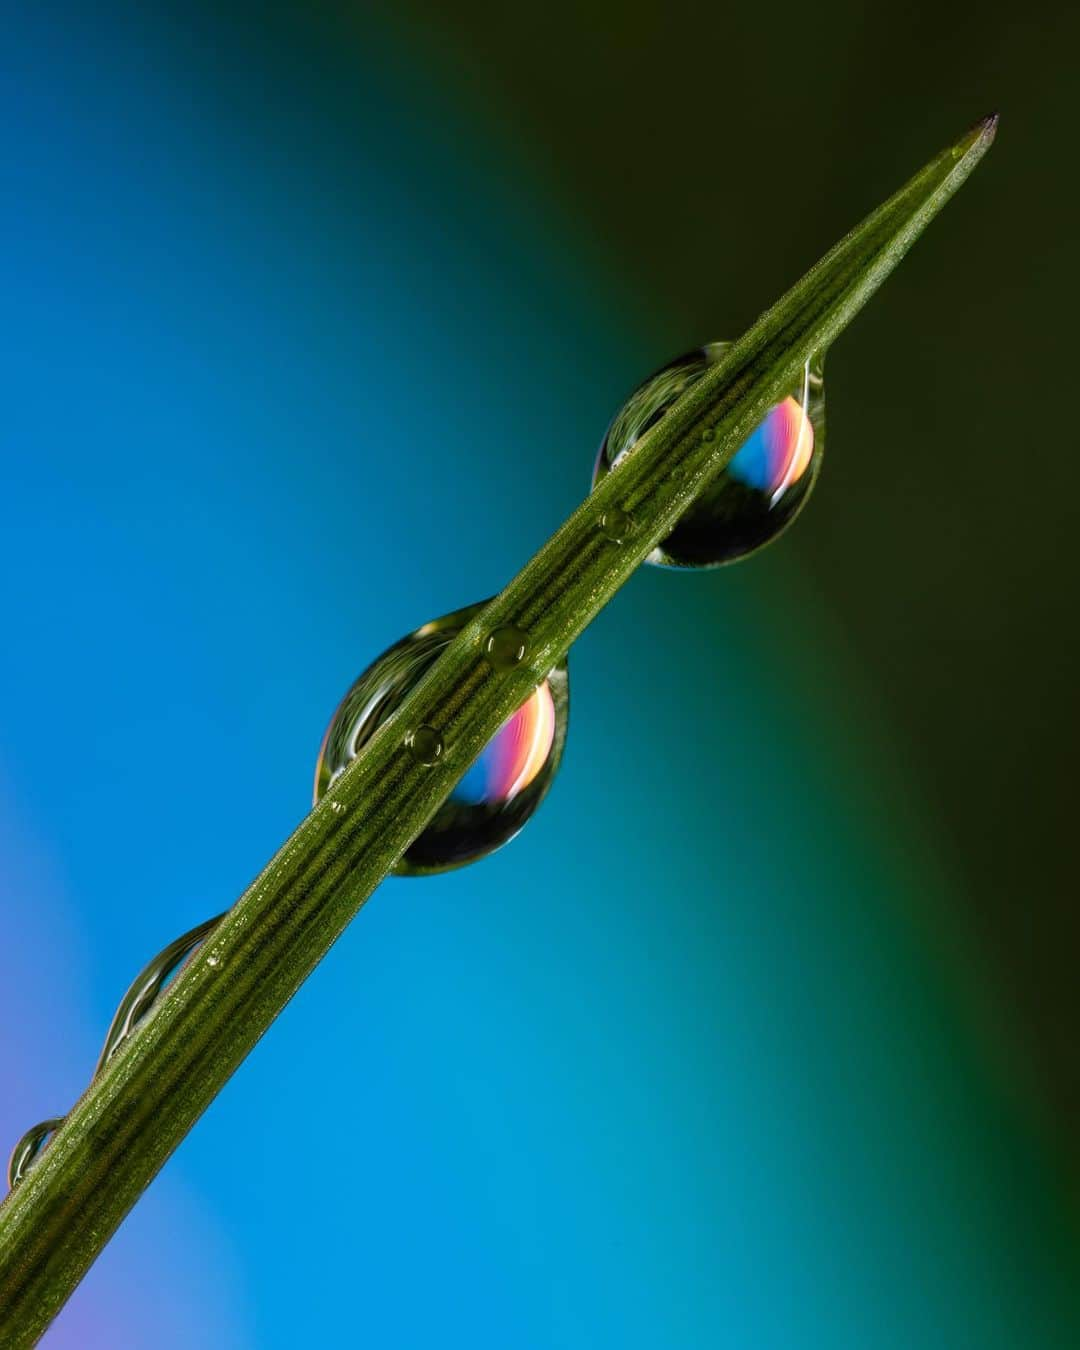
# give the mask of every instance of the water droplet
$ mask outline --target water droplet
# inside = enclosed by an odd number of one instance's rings
[[[508,670],[517,666],[525,657],[528,647],[527,634],[517,626],[510,624],[497,627],[488,637],[484,646],[485,655],[494,670]]]
[[[331,811],[336,815],[340,816],[344,814],[347,809],[344,803],[334,799],[330,804]]]
[[[217,969],[221,963],[221,959],[219,955],[215,954],[211,954],[206,957],[206,965],[212,969]]]
[[[63,1123],[64,1118],[51,1118],[35,1125],[22,1136],[15,1146],[10,1157],[8,1168],[8,1183],[10,1188],[14,1188],[24,1177],[32,1164],[41,1154],[51,1141],[56,1131]]]
[[[441,735],[435,728],[425,724],[419,726],[409,733],[405,743],[415,759],[421,764],[427,767],[433,766],[441,756],[444,747]]]
[[[223,916],[219,914],[183,934],[160,952],[148,963],[129,987],[115,1013],[96,1067],[94,1077],[100,1074],[123,1043],[142,1024],[159,1002],[164,992],[175,978],[194,951],[199,948]]]
[[[622,543],[630,534],[635,526],[630,515],[620,508],[614,507],[602,514],[599,523],[599,529],[606,538],[616,543]]]
[[[415,875],[436,872],[466,864],[489,854],[512,838],[533,814],[552,783],[561,758],[567,724],[569,690],[565,662],[554,668],[493,736],[422,833],[406,851],[395,870],[402,875]],[[388,649],[356,680],[335,713],[324,738],[316,768],[315,801],[319,800],[371,736],[396,710],[456,634],[484,607],[485,601],[429,622]],[[511,628],[515,641],[504,640],[514,651],[523,646],[526,634]],[[419,727],[412,732],[410,749],[414,754]],[[499,628],[489,639],[508,630]]]
[[[772,408],[721,473],[682,516],[674,529],[646,559],[653,564],[681,567],[708,567],[739,560],[776,538],[793,519],[807,500],[820,468],[824,444],[824,392],[821,360],[808,361],[795,390]],[[718,341],[689,353],[650,377],[634,392],[612,420],[599,452],[593,474],[594,485],[623,460],[640,437],[658,421],[681,394],[721,358],[731,344]],[[715,428],[702,431],[702,440],[713,439]]]
[[[113,1018],[92,1077],[101,1075],[118,1049],[159,1004],[162,993],[183,967],[186,961],[203,942],[225,915],[219,913],[180,936],[155,956],[128,988]],[[9,1187],[14,1188],[47,1146],[65,1118],[53,1118],[36,1124],[21,1137],[11,1155],[8,1168]],[[213,955],[207,958],[207,964],[215,967],[220,964],[220,957]]]

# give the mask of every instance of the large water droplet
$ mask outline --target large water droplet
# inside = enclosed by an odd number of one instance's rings
[[[561,758],[568,718],[568,676],[564,662],[549,673],[515,713],[506,720],[472,764],[422,834],[408,848],[394,871],[402,875],[419,875],[451,869],[482,858],[510,840],[533,814],[552,782]],[[394,713],[451,640],[488,602],[481,602],[428,623],[390,647],[354,682],[330,722],[316,763],[315,794],[316,803],[380,726]],[[510,668],[522,659],[527,642],[523,631],[509,626],[495,630],[484,643],[485,655],[498,669]],[[420,732],[432,731],[442,747],[442,738],[435,729],[418,727],[411,734],[401,731],[406,745],[415,756]],[[432,750],[426,739],[419,751]]]
[[[824,447],[824,390],[821,360],[808,361],[796,388],[772,408],[721,473],[680,518],[674,530],[646,558],[652,564],[679,567],[710,567],[741,559],[776,538],[789,525],[807,499],[819,471]],[[731,344],[717,341],[685,355],[648,378],[629,398],[611,422],[594,466],[593,485],[622,461],[637,441],[708,368],[718,362]]]

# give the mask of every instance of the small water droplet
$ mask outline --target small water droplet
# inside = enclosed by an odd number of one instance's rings
[[[541,682],[506,721],[472,763],[421,835],[411,844],[395,869],[399,874],[416,875],[445,870],[475,861],[505,844],[531,817],[553,781],[561,758],[568,717],[568,688],[566,664],[560,664]],[[316,770],[315,801],[320,800],[338,776],[373,735],[397,709],[456,634],[485,607],[479,603],[424,625],[385,651],[355,682],[335,713],[323,741]],[[419,728],[415,729],[409,749],[414,754]]]
[[[528,649],[528,640],[526,632],[512,623],[497,628],[488,636],[484,648],[485,655],[494,670],[509,670],[519,665],[524,658]]]
[[[807,363],[795,389],[771,409],[718,476],[703,491],[646,560],[652,564],[681,567],[710,567],[741,559],[776,538],[790,524],[808,498],[819,471],[824,445],[824,391],[821,360],[817,358]],[[683,391],[720,360],[731,344],[718,341],[687,354],[647,379],[630,397],[614,417],[601,446],[593,472],[593,486],[624,458],[643,434],[661,418]],[[701,432],[703,442],[715,438],[715,427]]]
[[[606,538],[615,543],[622,543],[633,531],[634,523],[630,515],[619,507],[613,507],[602,515],[599,522],[599,529]]]
[[[417,761],[427,767],[433,766],[441,756],[444,746],[440,733],[434,727],[424,724],[412,730],[406,738],[406,746]]]
[[[221,958],[218,954],[210,953],[206,959],[206,965],[212,969],[217,969],[221,963]]]
[[[345,814],[347,809],[344,803],[334,799],[330,804],[330,809],[334,814],[339,816]]]
[[[158,1005],[163,992],[225,915],[219,913],[178,937],[152,959],[128,988],[113,1017],[91,1080],[96,1080],[105,1070],[115,1053],[138,1028]],[[36,1124],[21,1137],[11,1155],[8,1168],[9,1187],[15,1188],[64,1122],[64,1118],[53,1118]],[[220,958],[211,955],[207,963],[217,967]]]
[[[8,1180],[9,1188],[13,1188],[23,1179],[30,1167],[37,1159],[52,1140],[55,1133],[64,1122],[64,1118],[51,1118],[35,1125],[22,1136],[16,1144],[10,1157],[8,1168]]]
[[[183,967],[188,958],[198,949],[224,915],[216,915],[183,934],[160,952],[148,963],[128,988],[113,1017],[94,1074],[100,1074],[120,1047],[137,1029],[158,1005],[162,995]]]

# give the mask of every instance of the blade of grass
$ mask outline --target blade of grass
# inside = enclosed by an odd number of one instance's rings
[[[989,118],[936,158],[841,242],[748,331],[637,445],[618,470],[609,474],[508,586],[462,631],[423,680],[249,887],[164,997],[160,1006],[86,1091],[40,1158],[0,1208],[0,1347],[33,1345],[159,1168],[412,840],[417,836],[491,735],[557,661],[713,476],[720,471],[767,410],[793,385],[807,358],[829,346],[977,164],[993,139],[997,119]],[[482,651],[490,631],[510,622],[529,634],[525,658],[511,670],[494,671]],[[406,746],[409,729],[425,724],[439,729],[446,749],[433,768],[418,764]],[[616,509],[629,513],[634,526],[619,545],[599,528],[604,515]],[[310,1186],[332,1185],[335,1169],[353,1164],[331,1152],[308,1173]],[[117,856],[138,820],[118,811],[115,823]]]

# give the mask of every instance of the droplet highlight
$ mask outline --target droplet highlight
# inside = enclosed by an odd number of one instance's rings
[[[101,1073],[121,1046],[149,1016],[190,957],[202,944],[223,916],[215,915],[182,935],[157,954],[144,968],[129,987],[116,1012],[107,1034],[95,1071],[95,1076]]]
[[[25,1176],[30,1167],[34,1163],[51,1141],[56,1132],[63,1123],[64,1117],[59,1117],[40,1122],[27,1131],[19,1140],[12,1151],[8,1166],[8,1185],[13,1189]]]
[[[772,541],[792,522],[808,498],[819,472],[824,448],[824,388],[822,362],[819,358],[808,361],[794,390],[770,410],[728,464],[680,518],[674,530],[645,559],[655,565],[693,568],[712,567],[739,560]],[[593,486],[626,458],[642,435],[660,420],[678,397],[724,356],[731,343],[714,342],[685,355],[648,378],[629,398],[611,422],[594,465]],[[715,439],[715,428],[703,429],[702,441]]]
[[[92,1078],[97,1079],[105,1070],[119,1048],[146,1019],[158,1004],[162,994],[195,950],[199,948],[225,915],[218,914],[185,933],[156,955],[129,987],[112,1020]],[[8,1186],[14,1188],[23,1178],[29,1168],[47,1146],[65,1118],[61,1117],[42,1121],[32,1127],[20,1138],[11,1155],[8,1168]],[[209,957],[208,964],[218,965],[218,957]]]
[[[547,675],[493,736],[456,785],[422,834],[411,844],[394,870],[401,875],[421,875],[452,869],[483,858],[509,841],[528,821],[551,786],[561,759],[567,727],[569,701],[567,668],[563,662]],[[325,734],[316,767],[315,796],[316,803],[378,729],[385,724],[453,638],[488,602],[481,602],[428,623],[394,644],[362,673],[344,697]],[[492,632],[484,642],[485,658],[495,664],[487,647],[493,638],[499,661],[518,665],[527,650],[527,634],[508,624]],[[418,727],[402,735],[410,754],[431,753],[435,745],[420,732],[440,733],[434,728]],[[440,736],[438,757],[444,753]]]
[[[602,514],[599,523],[600,532],[611,542],[620,544],[624,542],[633,531],[633,521],[629,514],[620,508],[614,507]]]

